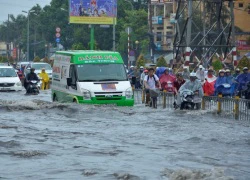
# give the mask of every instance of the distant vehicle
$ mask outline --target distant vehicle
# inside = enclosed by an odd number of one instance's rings
[[[10,66],[0,66],[0,91],[21,91],[22,89],[22,84],[14,68]]]
[[[41,72],[42,68],[45,68],[46,73],[49,75],[50,81],[52,78],[52,66],[51,68],[50,64],[46,63],[35,62],[34,64],[33,62],[28,64],[27,64],[24,71],[25,76],[29,73],[31,68],[35,68],[35,72],[38,76]]]

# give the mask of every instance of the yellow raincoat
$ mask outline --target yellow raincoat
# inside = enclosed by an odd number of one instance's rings
[[[49,78],[48,74],[44,71],[43,71],[39,74],[39,78],[40,77],[42,81],[41,90],[49,89],[48,88],[49,82]]]

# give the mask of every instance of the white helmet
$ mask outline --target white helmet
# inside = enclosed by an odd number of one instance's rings
[[[192,72],[192,74],[191,72],[189,76],[192,77],[196,77],[196,73]]]

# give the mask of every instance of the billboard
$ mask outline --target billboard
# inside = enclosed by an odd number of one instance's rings
[[[109,24],[113,24],[113,20],[116,24],[117,10],[117,0],[69,0],[69,21],[70,23],[83,24],[105,24],[105,25]]]

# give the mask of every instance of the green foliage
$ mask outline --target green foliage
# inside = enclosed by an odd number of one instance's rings
[[[143,55],[141,54],[140,54],[136,62],[136,66],[139,68],[141,66],[143,66],[144,68],[145,64],[145,59]]]
[[[158,67],[167,67],[167,64],[163,56],[160,56],[162,57],[158,58],[156,65]]]
[[[223,66],[223,65],[221,61],[216,57],[216,60],[212,63],[213,69],[217,72],[224,67]]]
[[[6,56],[0,56],[0,61],[1,63],[8,62],[8,60]]]
[[[48,57],[45,57],[43,60],[43,62],[51,64],[50,63],[50,61]]]
[[[75,50],[84,50],[85,49],[82,43],[78,42],[80,43],[75,43],[72,45],[72,49]]]
[[[33,60],[33,62],[40,62],[40,60],[41,60],[39,56],[36,56]]]
[[[248,67],[249,70],[250,68],[250,61],[246,56],[242,56],[244,57],[240,60],[239,61],[238,66],[237,64],[237,69],[238,67],[241,71],[244,67]]]

